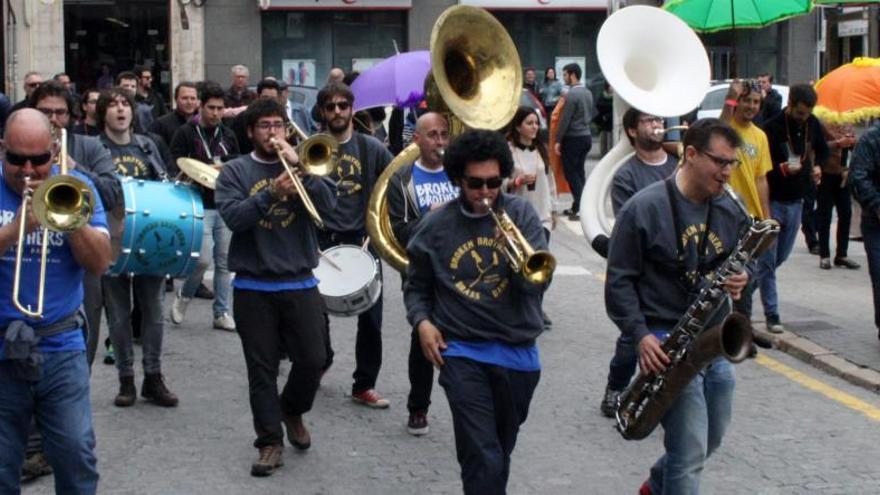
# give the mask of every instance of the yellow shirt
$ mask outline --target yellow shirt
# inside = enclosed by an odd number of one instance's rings
[[[765,219],[769,217],[769,212],[763,212],[755,181],[759,178],[764,176],[772,169],[772,165],[767,138],[765,133],[751,122],[745,128],[732,119],[730,123],[744,142],[737,152],[737,157],[741,162],[739,167],[733,170],[729,182],[730,186],[740,195],[750,214],[760,219]]]

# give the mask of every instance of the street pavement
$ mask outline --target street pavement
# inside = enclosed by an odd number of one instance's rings
[[[435,386],[429,419],[431,432],[420,439],[406,434],[407,356],[410,330],[405,322],[399,278],[392,269],[385,269],[384,362],[377,389],[393,404],[389,410],[371,410],[353,403],[349,397],[353,367],[355,319],[333,319],[331,325],[337,360],[325,377],[313,410],[305,417],[312,434],[312,448],[304,453],[285,450],[285,466],[270,478],[251,478],[248,468],[256,456],[243,357],[237,335],[211,329],[210,301],[194,300],[184,325],[166,324],[163,366],[169,387],[181,397],[178,409],[164,409],[139,400],[133,408],[121,409],[111,405],[118,386],[115,369],[97,362],[92,373],[92,400],[101,481],[98,492],[116,494],[452,494],[461,492],[450,415],[442,389]],[[662,430],[639,442],[624,441],[598,410],[617,331],[605,314],[603,299],[604,261],[587,247],[577,223],[563,221],[550,242],[559,265],[544,305],[555,325],[539,339],[544,370],[514,454],[509,487],[510,494],[634,494],[662,449]],[[761,351],[758,358],[739,365],[733,420],[720,450],[706,463],[702,494],[872,494],[880,492],[880,467],[875,459],[880,439],[880,396],[777,350]],[[782,319],[795,331],[866,366],[880,369],[880,344],[876,339],[867,269],[822,271],[799,241],[795,254],[779,271]],[[24,487],[27,494],[52,494],[51,476]],[[849,255],[864,265],[865,259],[861,244],[853,243]],[[136,363],[137,385],[142,377],[141,365]],[[762,314],[756,297],[756,315]]]

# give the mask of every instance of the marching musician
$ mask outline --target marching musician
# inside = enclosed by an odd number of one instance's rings
[[[662,372],[670,361],[660,345],[698,293],[701,281],[729,256],[750,222],[723,188],[738,163],[737,148],[742,144],[738,134],[727,124],[717,119],[702,119],[693,124],[685,135],[683,164],[671,178],[648,186],[630,199],[618,213],[610,244],[605,292],[606,312],[621,331],[636,343],[641,371],[646,374]],[[651,468],[649,479],[641,486],[640,495],[699,493],[700,474],[705,461],[719,446],[731,417],[734,386],[734,371],[731,363],[720,356],[714,360],[685,387],[661,420],[665,431],[664,444],[666,452]],[[748,273],[731,274],[724,287],[735,301],[748,281]],[[718,320],[730,311],[729,304],[716,313]]]
[[[4,253],[0,266],[0,283],[4,296],[0,301],[0,382],[0,479],[0,493],[18,493],[28,427],[32,417],[39,418],[47,457],[55,472],[55,489],[57,493],[95,494],[98,480],[89,393],[89,372],[82,329],[85,319],[80,309],[83,301],[82,281],[85,271],[100,276],[112,262],[109,234],[98,190],[85,175],[75,169],[68,173],[89,185],[95,204],[89,223],[72,232],[49,232],[43,319],[35,320],[19,312],[12,303],[16,250],[21,215],[27,215],[25,244],[22,261],[21,299],[23,303],[35,306],[38,290],[42,234],[29,201],[26,212],[21,209],[26,177],[31,178],[28,187],[31,191],[57,171],[53,170],[58,150],[53,145],[52,128],[47,118],[32,108],[12,113],[7,122],[3,145],[2,184],[0,188],[0,208],[3,220],[0,229],[0,248]]]
[[[212,259],[214,264],[213,289],[213,329],[235,331],[235,323],[230,314],[229,296],[231,292],[229,271],[227,261],[231,233],[216,209],[214,190],[197,183],[204,209],[203,240],[197,267],[189,276],[175,296],[170,313],[171,322],[178,325],[183,323],[188,305],[197,292]],[[205,82],[201,87],[199,122],[187,122],[176,131],[171,144],[171,151],[174,162],[181,157],[194,159],[221,170],[223,163],[239,155],[238,141],[233,131],[221,121],[225,106],[223,89],[215,82]]]
[[[129,407],[135,403],[137,392],[135,387],[133,363],[134,359],[131,317],[132,295],[141,310],[140,328],[142,337],[144,378],[141,389],[141,395],[155,404],[165,407],[175,407],[178,403],[178,397],[168,389],[161,371],[162,343],[164,328],[162,304],[166,280],[162,276],[139,274],[133,276],[123,275],[115,276],[105,275],[102,281],[104,300],[107,309],[111,341],[116,353],[116,364],[119,375],[120,389],[113,403],[118,407]],[[161,180],[167,177],[165,166],[156,145],[149,137],[133,132],[133,114],[136,104],[131,93],[115,87],[102,93],[97,103],[98,124],[102,131],[101,140],[110,150],[118,175],[147,180]]]
[[[407,247],[409,262],[404,292],[408,320],[418,333],[422,351],[429,362],[440,369],[439,382],[446,392],[453,419],[457,454],[465,494],[505,494],[510,462],[520,426],[526,419],[530,402],[540,376],[540,365],[536,339],[543,331],[541,300],[549,282],[533,283],[511,269],[494,220],[484,201],[505,212],[535,250],[546,249],[547,244],[541,222],[533,207],[524,198],[500,193],[502,183],[513,171],[513,160],[507,143],[499,133],[483,130],[466,131],[452,142],[443,159],[444,170],[461,191],[457,200],[445,204],[421,220]]]
[[[458,197],[459,189],[448,177],[443,166],[443,153],[449,142],[449,126],[444,116],[435,112],[428,112],[417,119],[412,141],[419,147],[420,157],[411,164],[402,167],[390,178],[387,196],[388,213],[393,233],[400,244],[406,246],[413,232],[429,212]],[[408,361],[410,388],[407,403],[409,414],[407,431],[414,436],[426,435],[429,430],[427,415],[433,383],[433,368],[422,352],[417,333],[413,328]]]
[[[378,177],[393,158],[382,142],[370,136],[354,132],[352,123],[354,96],[349,87],[343,83],[330,83],[318,93],[317,102],[323,117],[325,129],[339,144],[339,157],[335,172],[330,176],[336,182],[338,203],[336,208],[324,217],[325,229],[318,232],[320,248],[324,250],[340,244],[362,245],[366,237],[366,206]],[[373,408],[387,408],[390,404],[375,389],[382,359],[382,294],[369,310],[358,315],[356,346],[356,367],[353,374],[352,399],[357,403]],[[325,371],[332,364],[333,352],[330,339],[328,318]],[[371,255],[377,256],[371,247]]]
[[[236,273],[234,283],[234,316],[247,367],[251,409],[257,438],[254,443],[260,454],[250,471],[253,476],[269,476],[282,464],[283,442],[282,422],[286,425],[288,441],[297,449],[304,450],[310,448],[311,438],[302,416],[311,409],[325,360],[324,335],[325,331],[324,302],[317,288],[318,282],[312,271],[318,264],[319,252],[315,226],[299,198],[295,186],[278,157],[280,152],[293,167],[300,162],[295,152],[285,140],[286,111],[275,99],[262,99],[252,103],[246,114],[248,133],[255,151],[228,162],[219,175],[215,197],[220,214],[232,232],[229,256],[230,269]],[[293,173],[302,174],[302,184],[321,216],[326,217],[336,206],[335,186],[331,179],[309,175],[297,168]],[[293,364],[281,395],[277,392],[279,361],[287,356]]]

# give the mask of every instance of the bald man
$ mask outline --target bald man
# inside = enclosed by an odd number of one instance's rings
[[[46,456],[55,472],[55,493],[95,494],[98,481],[89,395],[89,373],[82,327],[85,320],[81,308],[83,300],[83,277],[86,271],[97,276],[106,271],[112,260],[109,234],[100,194],[85,175],[73,170],[68,174],[88,185],[95,203],[93,214],[85,225],[69,232],[49,232],[46,242],[49,247],[42,318],[31,317],[13,304],[10,297],[0,298],[0,410],[0,487],[0,493],[18,493],[28,430],[32,417],[38,418],[42,431]],[[26,232],[22,264],[21,304],[32,311],[37,305],[42,232],[29,202],[23,210],[23,197],[59,170],[55,165],[58,149],[53,140],[50,121],[36,109],[22,109],[9,116],[3,142],[2,183],[0,187],[0,284],[0,293],[12,294],[20,219],[25,216]]]
[[[412,233],[426,213],[458,197],[459,189],[449,179],[443,167],[442,154],[449,142],[448,122],[440,113],[430,112],[418,118],[413,136],[413,143],[419,147],[420,157],[413,163],[399,169],[390,179],[387,196],[389,216],[394,234],[402,246],[406,246]],[[408,365],[410,388],[407,405],[409,416],[407,427],[408,432],[415,436],[425,435],[429,430],[427,416],[433,382],[433,366],[425,357],[420,346],[417,333],[413,330]]]

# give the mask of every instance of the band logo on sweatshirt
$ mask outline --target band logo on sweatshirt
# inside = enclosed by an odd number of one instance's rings
[[[696,252],[706,229],[706,223],[688,225],[681,234],[681,240],[684,252],[688,252],[692,250]],[[723,255],[724,251],[723,243],[716,233],[710,230],[707,237],[707,251],[717,256]],[[698,272],[695,267],[688,267],[684,277],[692,284],[696,285],[700,282],[702,277]]]
[[[363,189],[362,180],[362,165],[357,156],[347,153],[342,153],[337,162],[337,168],[334,174],[337,186],[337,197],[351,196],[358,193]]]
[[[466,241],[455,249],[449,263],[449,267],[455,282],[454,286],[459,293],[472,300],[479,301],[484,298],[499,299],[509,287],[509,281],[506,275],[507,266],[502,250],[495,238],[482,236]]]
[[[259,220],[258,225],[262,228],[269,230],[276,228],[286,228],[295,220],[296,216],[291,204],[290,199],[286,197],[279,200],[275,200],[269,208],[267,216]],[[269,187],[271,178],[266,178],[255,183],[251,188],[249,192],[249,196],[253,196],[265,189]]]

